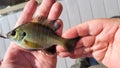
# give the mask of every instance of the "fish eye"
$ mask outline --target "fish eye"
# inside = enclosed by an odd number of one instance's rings
[[[11,33],[12,36],[15,36],[16,35],[16,31],[14,29]]]

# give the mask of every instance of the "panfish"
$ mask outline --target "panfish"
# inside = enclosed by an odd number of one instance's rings
[[[43,17],[38,17],[38,18],[31,21],[27,23],[21,25],[17,27],[11,31],[7,33],[7,38],[13,41],[19,45],[21,47],[25,49],[32,50],[36,50],[50,49],[50,48],[54,49],[53,47],[54,45],[58,45],[62,46],[69,52],[73,52],[76,44],[77,42],[80,38],[79,37],[72,39],[68,39],[60,37],[62,36],[57,35],[55,31],[59,28],[58,23],[56,27],[55,21],[50,21]],[[2,35],[0,36],[4,38]],[[46,50],[48,51],[50,50]]]

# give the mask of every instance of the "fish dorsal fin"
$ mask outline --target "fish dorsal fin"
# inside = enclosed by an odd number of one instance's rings
[[[38,16],[34,18],[30,21],[34,23],[39,23],[45,25],[43,24],[47,24],[45,23],[46,21],[48,19],[42,16]]]
[[[48,19],[42,16],[38,16],[34,18],[33,18],[31,22],[35,23],[39,23],[40,24],[48,27],[55,31],[59,28],[59,24],[55,22],[57,21],[55,20],[49,21]]]

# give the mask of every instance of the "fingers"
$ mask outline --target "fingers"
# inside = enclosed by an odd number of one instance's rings
[[[84,36],[86,37],[82,37],[78,42],[76,46],[76,48],[83,47],[90,47],[94,44],[95,40],[95,36]]]
[[[82,36],[80,37],[85,36],[91,36],[91,35],[95,36],[101,32],[103,28],[103,24],[104,22],[100,20],[102,19],[94,19],[96,20],[87,21],[72,28],[71,28],[63,34],[63,37],[68,38],[73,38],[77,36]],[[103,18],[102,20],[104,20]]]
[[[81,24],[77,26],[71,28],[64,33],[63,32],[63,37],[68,38],[74,38],[79,36],[83,37],[81,36],[85,36],[89,35],[89,25],[85,23]]]
[[[43,0],[41,4],[36,12],[37,17],[38,16],[42,16],[47,17],[51,8],[55,1],[56,0]]]
[[[59,19],[55,22],[58,23],[60,26],[56,32],[57,34],[61,36],[63,28],[63,24],[62,20]]]
[[[84,36],[82,37],[81,38],[77,43],[76,48],[75,46],[75,51],[73,52],[75,52],[74,56],[77,55],[80,55],[78,56],[82,55],[83,56],[82,52],[80,51],[83,50],[81,51],[87,50],[85,49],[90,47],[94,44],[95,38],[95,36],[89,36],[88,30],[89,30],[89,28],[88,28],[86,23],[86,25],[84,24],[80,24],[84,26],[80,26],[80,25],[72,28],[68,30],[68,31],[63,34],[63,37],[66,38],[74,38],[80,36]],[[66,51],[63,47],[58,46],[57,49],[59,53],[60,56],[67,56],[70,55],[68,56],[72,55],[67,52]],[[87,53],[89,53],[89,51],[84,51]],[[86,32],[83,30],[87,30]],[[81,49],[82,48],[84,47],[84,49]],[[80,30],[80,34],[79,32]],[[79,27],[79,28],[78,29],[78,27]],[[81,28],[80,29],[80,27],[81,27]],[[84,33],[81,33],[82,32]],[[78,54],[78,53],[79,53],[80,54]]]
[[[49,21],[50,20],[54,20],[58,19],[58,18],[60,15],[62,11],[62,9],[63,9],[61,4],[57,2],[52,5],[54,6],[52,6],[48,16]]]
[[[91,57],[92,53],[92,49],[89,47],[79,47],[81,48],[76,48],[73,55],[70,55],[71,58],[75,58],[84,57]]]
[[[60,15],[62,11],[62,5],[60,3],[56,2],[53,0],[43,0],[42,4],[40,6],[36,12],[36,15],[34,16],[43,16],[49,19],[50,20],[54,20],[58,19],[58,18]]]
[[[62,32],[62,29],[63,29],[63,24],[62,21],[60,19],[58,19],[61,13],[63,8],[62,8],[62,5],[59,3],[54,1],[54,0],[43,0],[42,4],[40,6],[36,12],[36,15],[35,15],[37,17],[37,16],[43,16],[49,19],[48,20],[52,21],[52,20],[57,20],[56,23],[60,24],[60,28],[56,31],[58,35],[61,35]],[[58,19],[58,20],[57,20]]]
[[[78,42],[75,49],[74,54],[69,54],[71,53],[66,52],[64,48],[59,46],[58,48],[57,46],[58,51],[60,56],[69,56],[73,58],[77,57],[90,56],[91,56],[92,49],[90,48],[94,45],[95,41],[96,35],[99,34],[99,33],[102,29],[102,24],[96,23],[94,23],[98,21],[99,20],[95,21],[97,20],[91,20],[93,21],[89,21],[74,27],[69,29],[69,30],[62,35],[64,38],[74,38],[79,36],[82,37]],[[98,26],[99,24],[99,28]]]
[[[14,55],[15,55],[20,52],[20,50],[19,47],[15,43],[11,43],[10,46],[7,50],[5,54],[5,56],[4,59],[5,61],[8,60],[12,58],[12,59],[15,58]],[[12,54],[12,56],[11,55]],[[12,57],[13,56],[13,57]]]
[[[71,28],[64,33],[63,34],[62,36],[65,38],[74,38],[78,36],[79,36],[77,30],[77,28],[75,27],[73,27]]]
[[[66,51],[59,52],[58,55],[62,57],[69,57],[73,58],[86,57],[91,57],[92,55],[92,49],[89,47],[78,47],[80,48],[75,48],[74,53],[75,54],[70,53]]]
[[[60,26],[56,32],[58,35],[61,35],[62,34],[63,24],[62,20],[58,19],[62,11],[63,8],[62,8],[62,5],[60,3],[57,2],[53,4],[53,6],[51,7],[49,14],[48,14],[48,18],[49,20],[57,20],[56,23],[58,23]],[[57,19],[58,19],[58,20]]]
[[[53,0],[43,0],[43,1],[40,7],[39,6],[39,10],[36,11],[37,15],[37,16],[41,16],[48,17],[49,14],[49,19],[52,20],[58,19],[58,18],[60,15],[62,11],[62,7],[60,3],[56,3],[54,4],[55,1]],[[30,21],[35,11],[37,6],[37,2],[34,0],[30,0],[25,7],[18,20],[16,26],[20,25],[28,21]],[[52,10],[51,8],[52,6]],[[50,15],[49,13],[50,11]]]
[[[16,26],[20,25],[29,21],[30,21],[35,11],[37,6],[37,2],[34,0],[30,0],[26,5],[18,20]]]

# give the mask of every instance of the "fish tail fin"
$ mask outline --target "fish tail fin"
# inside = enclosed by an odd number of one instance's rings
[[[67,50],[68,52],[73,53],[77,43],[80,38],[81,37],[77,37],[72,39],[67,39],[65,43],[65,46],[64,46]]]

